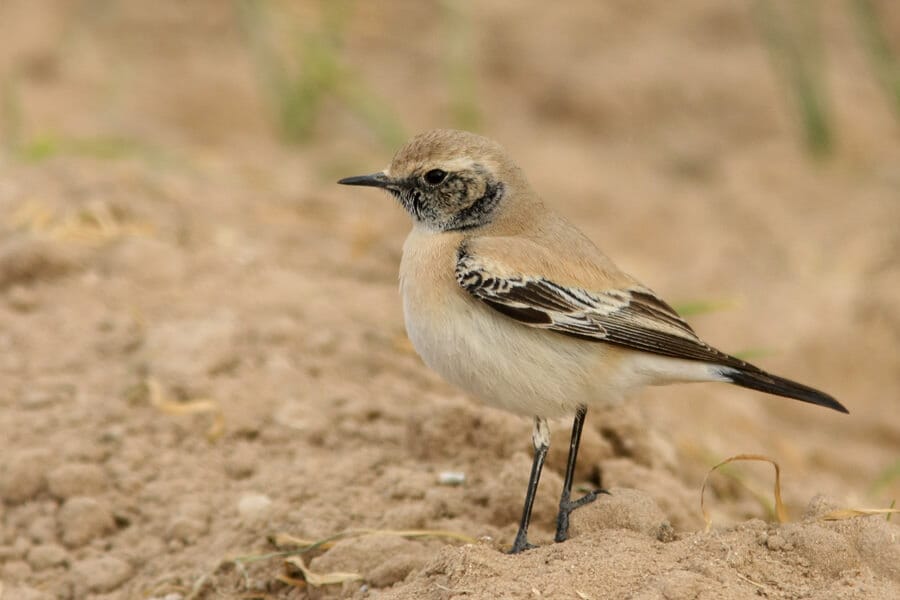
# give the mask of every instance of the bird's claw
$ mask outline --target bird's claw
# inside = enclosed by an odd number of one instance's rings
[[[512,555],[520,553],[524,551],[533,549],[538,546],[532,544],[527,541],[527,536],[520,534],[516,538],[513,545],[507,553],[508,554]]]
[[[609,495],[609,491],[604,489],[596,489],[575,500],[569,500],[565,499],[560,502],[557,520],[557,530],[554,538],[556,542],[561,542],[568,539],[569,516],[576,509],[591,503],[596,500],[599,495],[604,494]]]

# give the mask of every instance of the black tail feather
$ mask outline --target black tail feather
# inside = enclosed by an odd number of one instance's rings
[[[829,395],[817,390],[789,380],[760,371],[747,370],[732,368],[725,368],[721,374],[736,385],[771,394],[795,399],[805,402],[829,408],[845,413],[850,413],[842,404]]]

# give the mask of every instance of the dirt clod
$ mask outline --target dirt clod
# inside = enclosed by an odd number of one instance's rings
[[[75,264],[70,255],[66,254],[59,246],[54,244],[49,240],[43,240],[33,237],[22,235],[9,237],[0,242],[0,292],[11,285],[31,283],[42,280],[46,280],[63,275],[73,269]]]
[[[370,585],[377,588],[388,587],[405,578],[410,572],[423,566],[426,561],[428,543],[413,541],[390,535],[371,535],[340,542],[326,553],[311,562],[311,569],[321,572],[335,571],[360,573]]]
[[[47,482],[50,493],[61,499],[66,499],[76,496],[95,496],[102,493],[107,488],[107,477],[102,468],[94,464],[68,463],[51,470],[47,475]]]
[[[13,585],[3,588],[4,595],[17,600],[56,600],[54,594],[26,585]]]
[[[126,581],[132,575],[132,569],[128,562],[114,556],[104,556],[102,557],[86,559],[75,562],[72,566],[72,572],[76,590],[86,590],[97,593],[105,593],[114,590]]]
[[[573,512],[571,518],[571,535],[577,535],[607,529],[624,529],[634,531],[656,539],[671,527],[656,502],[647,493],[625,488],[611,488],[608,494],[600,495],[595,501]]]
[[[61,533],[61,539],[67,546],[74,547],[81,546],[96,538],[103,536],[113,531],[115,527],[113,514],[105,504],[95,499],[86,497],[74,497],[65,501],[59,511],[57,517]]]
[[[51,462],[49,453],[43,450],[24,450],[17,452],[12,452],[8,454],[0,467],[0,497],[7,502],[14,503],[22,503],[35,497],[44,487],[46,483],[46,472]]]
[[[43,544],[32,547],[28,553],[27,560],[30,565],[35,571],[39,571],[48,568],[66,564],[69,560],[69,554],[67,550],[61,546],[56,544]]]

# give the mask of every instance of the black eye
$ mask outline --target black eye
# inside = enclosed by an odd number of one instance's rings
[[[424,178],[425,182],[431,185],[437,185],[443,182],[447,176],[446,172],[440,169],[432,169],[424,174]]]

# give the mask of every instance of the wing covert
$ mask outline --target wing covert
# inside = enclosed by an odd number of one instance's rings
[[[636,284],[619,289],[593,290],[561,285],[545,277],[517,273],[497,261],[473,254],[464,243],[457,253],[456,280],[464,290],[494,310],[527,326],[544,329],[590,341],[603,342],[670,357],[695,360],[733,366],[744,366],[743,362],[713,348],[698,338],[690,326],[668,305],[647,288]]]

